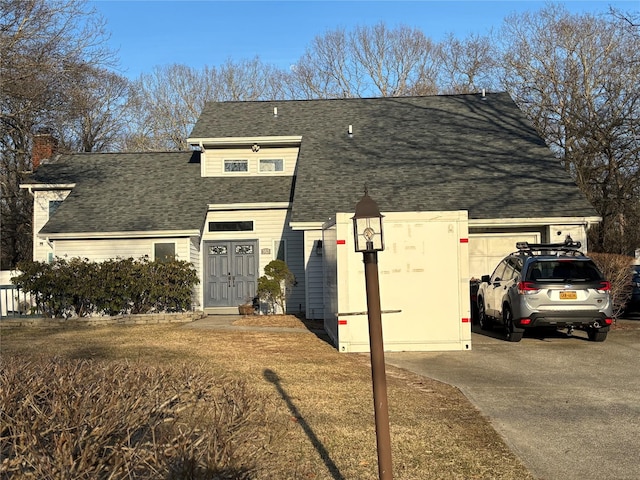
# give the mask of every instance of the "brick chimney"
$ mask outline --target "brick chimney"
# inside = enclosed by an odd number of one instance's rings
[[[43,161],[52,158],[58,146],[58,141],[51,133],[36,133],[33,138],[32,159],[32,170],[35,172],[42,162]]]

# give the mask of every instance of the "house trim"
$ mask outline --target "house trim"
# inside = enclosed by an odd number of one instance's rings
[[[181,230],[179,231],[143,231],[121,232],[91,232],[69,233],[38,233],[36,237],[48,240],[98,239],[116,239],[139,238],[163,238],[195,236],[201,236],[201,230]]]
[[[290,222],[289,226],[294,230],[322,230],[323,226],[325,222]]]
[[[208,211],[221,211],[244,210],[259,210],[282,209],[286,209],[290,207],[290,202],[272,202],[268,203],[245,203],[223,204],[208,204]]]
[[[190,145],[198,146],[202,149],[206,146],[220,147],[221,146],[233,146],[258,143],[260,145],[296,145],[301,144],[302,136],[264,136],[262,137],[220,137],[198,138],[188,138],[187,141]]]
[[[508,227],[531,226],[546,226],[556,224],[587,225],[600,222],[603,218],[596,216],[591,217],[554,217],[532,218],[506,218],[484,219],[469,219],[468,223],[470,228],[473,227]]]
[[[35,190],[64,190],[71,189],[75,188],[76,184],[75,183],[61,184],[52,184],[36,183],[34,184],[19,184],[20,188],[26,189],[31,193]]]

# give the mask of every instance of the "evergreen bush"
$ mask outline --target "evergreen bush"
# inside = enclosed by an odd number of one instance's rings
[[[270,312],[286,313],[286,299],[291,291],[291,287],[295,285],[297,280],[284,261],[280,260],[274,260],[265,266],[264,273],[266,274],[258,279],[258,297],[269,305]]]
[[[51,263],[34,261],[22,262],[19,266],[20,274],[12,278],[12,282],[24,291],[29,292],[34,296],[38,310],[46,317],[57,318],[75,316],[83,317],[95,314],[115,315],[160,312],[182,312],[191,308],[194,287],[200,282],[192,263],[176,260],[166,262],[149,260],[145,258],[136,260],[132,258],[108,260],[100,263],[92,262],[87,259],[74,258],[70,260],[57,258]]]

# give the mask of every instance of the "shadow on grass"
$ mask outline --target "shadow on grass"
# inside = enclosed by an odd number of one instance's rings
[[[304,419],[290,397],[281,385],[279,376],[273,371],[269,369],[264,369],[263,374],[264,378],[269,382],[273,384],[281,397],[286,403],[291,413],[296,419],[320,456],[331,475],[334,480],[346,480],[330,457],[329,453],[309,425]]]

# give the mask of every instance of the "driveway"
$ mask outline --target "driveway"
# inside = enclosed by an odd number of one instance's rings
[[[621,329],[612,331],[604,343],[588,342],[584,332],[576,332],[572,338],[560,333],[544,339],[526,335],[520,343],[506,343],[499,334],[489,336],[476,330],[472,335],[472,351],[453,352],[386,353],[387,363],[458,387],[489,419],[495,428],[535,476],[545,480],[626,479],[640,479],[640,327],[640,322],[621,321]]]

